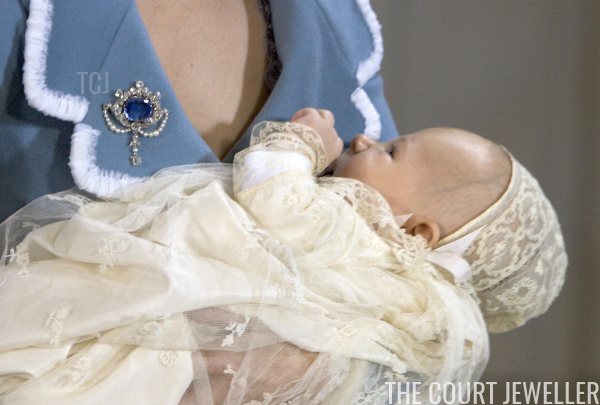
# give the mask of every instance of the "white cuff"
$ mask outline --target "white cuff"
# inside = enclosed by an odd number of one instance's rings
[[[298,169],[307,170],[310,174],[312,171],[312,165],[308,157],[298,152],[280,151],[255,151],[247,154],[244,158],[244,163],[242,169],[245,173],[241,188],[242,191],[256,186],[269,179],[279,174],[289,170]]]

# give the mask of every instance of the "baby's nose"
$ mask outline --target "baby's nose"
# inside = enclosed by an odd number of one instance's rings
[[[351,142],[350,147],[354,152],[354,153],[358,153],[362,152],[370,147],[376,143],[376,141],[363,134],[359,134],[354,137]]]

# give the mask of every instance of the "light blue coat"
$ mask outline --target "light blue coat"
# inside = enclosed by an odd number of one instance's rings
[[[159,62],[139,14],[134,0],[107,0],[100,2],[89,0],[8,0],[3,2],[0,18],[0,119],[0,221],[36,197],[78,186],[92,193],[101,194],[154,173],[161,168],[176,165],[218,161],[185,115]],[[251,127],[256,123],[265,120],[289,120],[295,111],[308,106],[332,110],[336,118],[336,129],[347,144],[354,135],[363,132],[386,141],[398,135],[383,95],[382,80],[377,74],[383,51],[378,23],[367,0],[271,0],[272,20],[278,56],[282,64],[281,75],[264,107],[225,159],[229,163],[236,152],[248,145]],[[130,134],[114,134],[107,128],[102,115],[102,104],[115,101],[114,90],[131,88],[137,80],[142,80],[151,91],[160,91],[162,107],[170,110],[168,122],[160,136],[151,139],[141,138],[142,166],[130,166]]]

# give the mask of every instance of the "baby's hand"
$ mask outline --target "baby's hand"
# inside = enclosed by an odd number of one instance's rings
[[[327,157],[327,166],[342,153],[343,143],[339,137],[334,127],[335,120],[333,115],[330,111],[321,109],[317,110],[313,108],[305,108],[296,112],[292,118],[291,122],[304,124],[314,129],[320,136],[324,145]]]

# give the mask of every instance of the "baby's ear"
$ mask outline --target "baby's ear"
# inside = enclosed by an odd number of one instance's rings
[[[401,227],[405,229],[407,233],[414,236],[419,235],[427,241],[427,247],[432,247],[440,240],[440,227],[438,223],[425,216],[416,214],[410,217]]]

